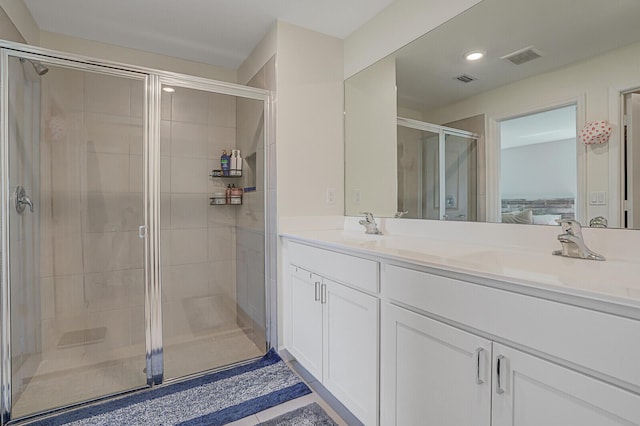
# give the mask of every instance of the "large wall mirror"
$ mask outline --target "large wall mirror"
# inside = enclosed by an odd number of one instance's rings
[[[640,1],[634,0],[485,0],[345,81],[345,215],[356,215],[366,210],[382,217],[540,224],[556,224],[556,218],[576,218],[585,225],[640,229],[640,24]],[[612,129],[607,143],[585,144],[579,134],[587,123],[605,121]],[[467,60],[468,53],[481,53],[481,59]]]

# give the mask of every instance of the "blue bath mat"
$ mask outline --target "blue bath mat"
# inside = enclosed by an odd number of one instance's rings
[[[118,399],[64,413],[29,424],[41,426],[71,425],[75,426],[102,425],[175,425],[186,426],[223,425],[251,415],[295,398],[311,393],[310,389],[293,373],[272,349],[260,360],[241,366],[181,382],[135,393]]]

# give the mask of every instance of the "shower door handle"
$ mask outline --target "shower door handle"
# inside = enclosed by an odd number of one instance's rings
[[[34,213],[34,207],[33,203],[30,198],[26,194],[26,190],[21,186],[17,186],[15,193],[15,205],[16,211],[21,215],[24,211],[26,206],[28,205],[30,209],[30,212]]]

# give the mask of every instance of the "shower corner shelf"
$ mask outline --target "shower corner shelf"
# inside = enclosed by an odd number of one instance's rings
[[[225,179],[232,178],[238,178],[242,177],[242,172],[239,173],[241,174],[231,175],[225,175],[210,173],[209,176],[213,178],[227,178]]]
[[[243,205],[243,200],[241,199],[239,203],[216,203],[214,197],[210,197],[210,201],[209,205],[214,206],[239,206]]]

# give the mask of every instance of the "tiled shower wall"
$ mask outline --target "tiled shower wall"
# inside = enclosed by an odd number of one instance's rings
[[[43,350],[57,349],[61,338],[66,332],[103,327],[107,329],[105,340],[85,347],[64,348],[65,355],[88,353],[107,357],[106,350],[137,345],[136,353],[144,354],[143,244],[138,237],[138,226],[143,223],[143,145],[142,118],[144,93],[142,82],[66,69],[52,67],[43,80],[42,112],[41,175],[42,188],[40,201],[42,236],[41,253]],[[163,92],[161,122],[161,251],[162,261],[164,334],[167,344],[222,327],[237,325],[235,298],[243,295],[236,285],[236,274],[255,291],[264,292],[264,198],[262,130],[262,101],[252,101],[237,108],[236,97],[178,88],[171,94]],[[243,122],[243,157],[257,150],[256,186],[261,190],[245,195],[244,206],[209,206],[209,197],[233,181],[239,186],[247,184],[242,180],[208,178],[211,169],[218,168],[222,150],[236,147],[236,109]],[[250,310],[264,328],[264,297],[262,293]],[[241,243],[245,251],[236,251],[236,225],[241,225]],[[241,253],[240,265],[236,254]]]
[[[105,339],[94,344],[64,349],[67,356],[74,352],[102,356],[108,351],[137,344],[144,355],[144,316],[143,245],[138,236],[138,228],[143,222],[142,118],[144,93],[142,81],[53,67],[42,80],[41,194],[39,202],[41,225],[42,325],[43,351],[57,349],[64,332],[106,327]]]

